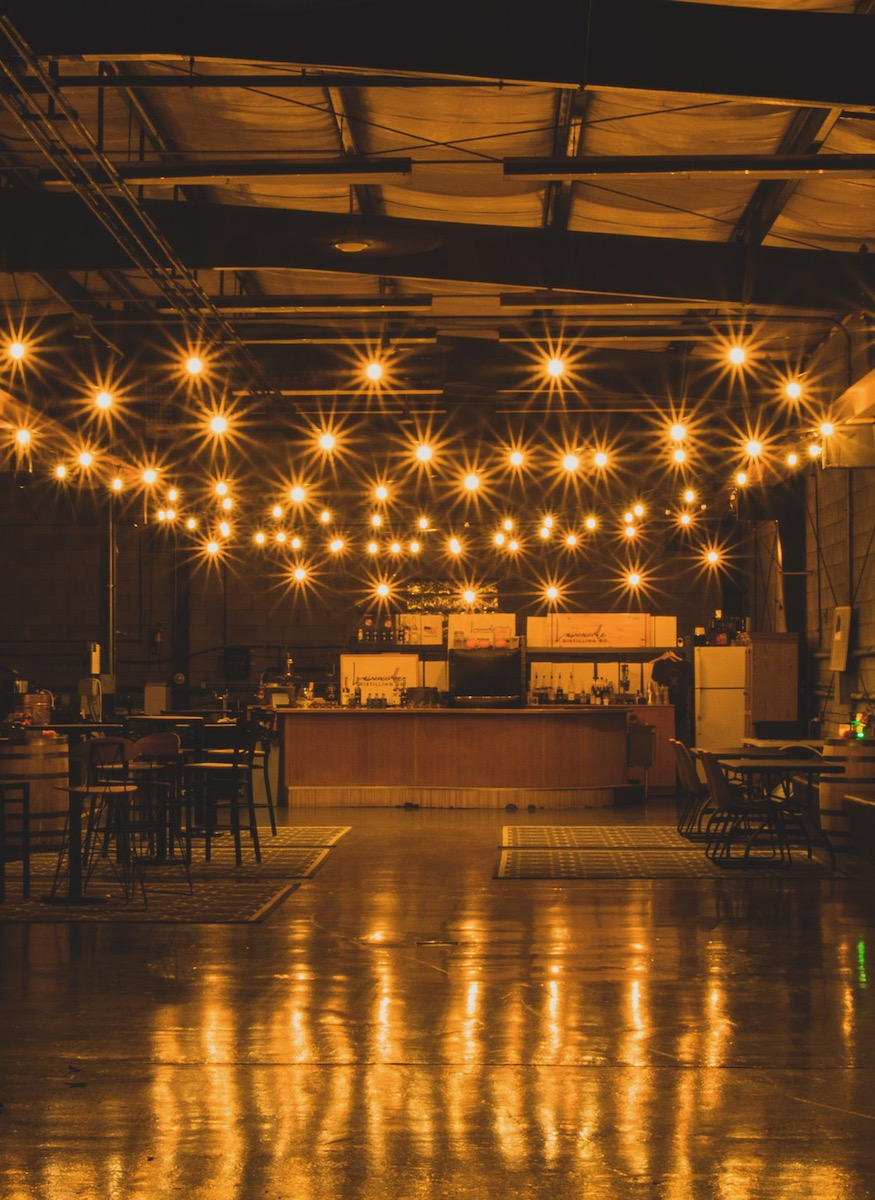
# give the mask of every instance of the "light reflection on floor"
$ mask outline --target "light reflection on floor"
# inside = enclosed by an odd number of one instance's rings
[[[309,815],[309,823],[353,825],[322,870],[261,926],[0,926],[0,1100],[1,1200],[187,1196],[329,1198],[490,1197],[500,1188],[516,1197],[703,1197],[841,1200],[866,1196],[875,1182],[875,1037],[866,970],[875,896],[869,878],[854,880],[514,881],[492,879],[500,828],[511,819],[548,824],[608,821],[611,813],[530,814],[347,810]],[[655,805],[622,817],[668,821],[667,810]]]

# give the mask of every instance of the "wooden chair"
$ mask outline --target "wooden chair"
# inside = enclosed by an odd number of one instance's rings
[[[711,806],[711,794],[707,781],[699,772],[691,750],[679,739],[670,738],[669,742],[674,754],[678,778],[684,799],[678,815],[677,828],[682,835],[690,838],[703,836],[702,823]]]
[[[0,781],[0,903],[6,900],[6,863],[18,861],[22,862],[22,894],[26,899],[30,893],[30,786],[27,780],[13,780],[8,778]]]
[[[159,862],[178,861],[182,864],[190,892],[192,888],[189,865],[191,861],[191,815],[187,794],[183,787],[183,756],[180,737],[177,733],[168,730],[144,735],[135,742],[136,755],[128,765],[128,770],[139,784],[140,809],[136,828],[149,858]]]
[[[70,754],[74,769],[78,769],[79,782],[72,785],[80,794],[85,814],[85,830],[82,849],[82,888],[86,889],[99,862],[106,861],[116,870],[126,899],[131,899],[138,885],[147,903],[142,859],[134,828],[134,818],[139,801],[139,784],[131,777],[130,764],[136,757],[136,742],[124,737],[97,737],[80,743]],[[69,853],[69,839],[65,836],[58,858],[52,892],[56,894],[64,872],[64,862]]]
[[[257,726],[256,735],[256,745],[252,762],[253,769],[248,780],[250,792],[249,801],[256,811],[260,808],[267,808],[272,835],[276,836],[277,828],[272,785],[270,775],[270,757],[276,737],[276,724],[277,720],[275,711],[264,709],[253,709],[250,720]],[[231,747],[211,747],[206,750],[206,758],[228,760],[233,756],[235,750]],[[255,780],[260,774],[265,797],[263,802],[257,799],[255,793]]]
[[[213,838],[217,832],[228,829],[233,835],[236,865],[242,865],[241,810],[245,810],[248,828],[256,862],[262,862],[252,783],[252,774],[261,731],[257,721],[241,720],[227,727],[227,746],[217,748],[221,753],[207,752],[201,760],[183,763],[183,786],[196,824],[200,823],[204,831],[206,860],[210,861]],[[227,814],[227,825],[221,824],[223,812]]]
[[[784,828],[781,805],[768,795],[752,795],[739,785],[731,784],[716,758],[707,751],[697,751],[695,756],[701,764],[709,788],[712,811],[705,826],[706,855],[714,861],[729,861],[735,846],[740,843],[743,847],[741,861],[746,865],[750,860],[750,854],[758,842],[765,841],[773,857],[790,860],[790,849]]]

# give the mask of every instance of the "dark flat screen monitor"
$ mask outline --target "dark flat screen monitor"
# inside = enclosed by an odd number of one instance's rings
[[[523,661],[521,648],[485,648],[449,650],[449,690],[451,705],[459,707],[520,707],[524,700]]]

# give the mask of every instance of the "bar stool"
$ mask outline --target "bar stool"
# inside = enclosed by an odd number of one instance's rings
[[[273,837],[277,835],[277,828],[272,785],[270,777],[270,755],[276,736],[276,712],[264,709],[252,709],[250,719],[255,726],[256,743],[252,759],[252,770],[249,775],[248,784],[250,793],[249,802],[255,810],[266,807]],[[206,757],[212,759],[229,760],[234,754],[234,747],[206,747]],[[264,803],[255,798],[255,779],[259,771],[262,779],[265,798]]]
[[[243,720],[228,727],[229,746],[221,747],[222,755],[207,754],[199,761],[183,763],[183,786],[196,823],[202,823],[205,840],[205,859],[210,862],[214,834],[223,829],[230,829],[234,840],[236,865],[242,865],[241,823],[241,808],[245,807],[248,818],[248,827],[256,862],[261,863],[261,855],[252,784],[253,765],[260,734],[257,722]],[[220,812],[227,808],[228,826],[219,825]]]

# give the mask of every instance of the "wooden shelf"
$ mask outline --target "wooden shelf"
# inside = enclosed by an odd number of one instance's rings
[[[527,659],[531,661],[547,661],[570,660],[588,662],[646,662],[654,660],[669,652],[677,653],[677,646],[661,647],[608,648],[584,647],[576,648],[554,647],[536,647],[528,646],[525,651]]]

